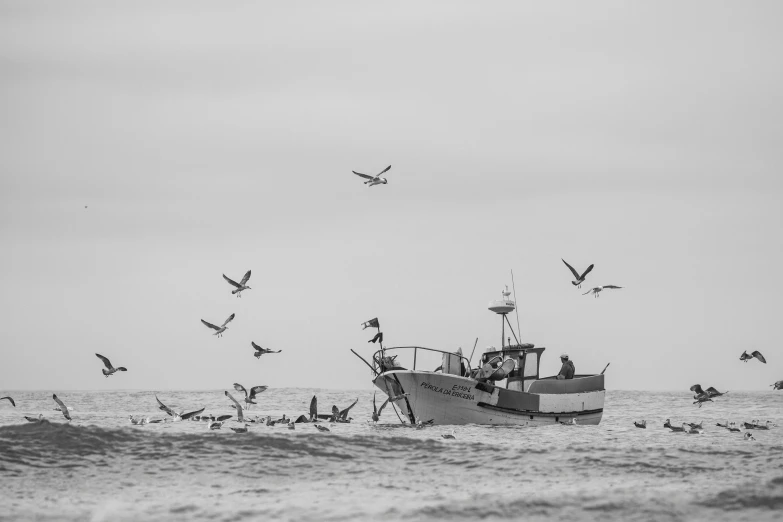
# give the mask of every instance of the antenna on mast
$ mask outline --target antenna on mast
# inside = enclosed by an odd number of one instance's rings
[[[515,286],[513,274],[513,269],[511,269],[512,284],[512,288],[514,293],[514,301],[517,302],[517,300],[515,290]],[[522,337],[521,334],[521,330],[519,320],[518,308],[515,308],[516,315],[518,327],[518,331],[520,335],[520,339]]]

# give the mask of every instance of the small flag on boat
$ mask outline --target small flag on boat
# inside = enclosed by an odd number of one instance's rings
[[[368,341],[368,343],[370,342],[374,343],[377,341],[381,343],[383,342],[383,334],[382,332],[378,332],[372,339]]]
[[[377,317],[363,323],[363,329],[365,329],[369,327],[378,328],[379,328],[379,322]]]

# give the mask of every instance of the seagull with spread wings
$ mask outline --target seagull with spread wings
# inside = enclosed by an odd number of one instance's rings
[[[0,400],[8,400],[12,405],[12,406],[16,407],[15,403],[12,397],[8,396],[4,397],[0,397]]]
[[[367,181],[363,182],[369,187],[370,186],[382,184],[387,184],[388,182],[386,178],[381,177],[381,174],[383,174],[391,169],[391,165],[390,165],[375,176],[368,175],[353,171],[352,172],[356,175],[366,179]]]
[[[237,411],[237,421],[240,422],[244,422],[243,409],[239,402],[227,391],[224,391],[225,395],[233,402]]]
[[[69,410],[64,404],[57,396],[56,394],[53,394],[53,399],[59,406],[64,417],[69,421],[71,421],[71,417],[69,413]]]
[[[594,294],[594,297],[599,297],[599,293],[605,289],[620,289],[624,287],[618,287],[620,286],[611,285],[606,285],[599,287],[595,287],[584,293],[581,295],[586,295],[591,293]]]
[[[261,393],[267,390],[268,386],[256,386],[252,387],[249,391],[245,389],[242,385],[238,383],[234,383],[234,389],[240,392],[244,392],[245,395],[244,402],[248,404],[258,404],[252,399],[255,399],[257,394]]]
[[[220,415],[215,420],[211,420],[208,424],[208,430],[213,430],[220,429],[226,421],[232,417],[231,415]]]
[[[783,380],[781,380],[776,382],[772,385],[769,385],[773,387],[773,390],[783,390]]]
[[[340,410],[335,406],[332,407],[332,422],[350,422],[347,416],[349,412],[358,402],[358,397],[351,405],[344,409]]]
[[[111,363],[109,359],[97,353],[95,355],[100,359],[106,367],[106,369],[102,369],[102,372],[107,379],[110,376],[119,371],[123,371],[124,372],[128,370],[124,367],[114,368]]]
[[[261,355],[265,354],[274,353],[279,353],[283,350],[278,350],[276,351],[269,349],[264,348],[251,341],[251,343],[252,347],[256,350],[254,354],[254,356],[258,359],[260,359]]]
[[[236,294],[237,297],[241,297],[241,292],[247,289],[252,289],[248,286],[246,284],[249,279],[251,275],[251,270],[248,270],[243,277],[239,283],[236,282],[229,278],[223,273],[223,278],[230,284],[236,288],[235,290],[232,290],[232,294]]]
[[[569,264],[565,260],[561,258],[564,264],[569,268],[573,275],[575,279],[572,284],[578,288],[581,288],[581,284],[584,282],[587,275],[594,268],[594,264],[591,264],[581,275]]]
[[[388,403],[389,399],[383,402],[383,403],[380,408],[377,408],[376,405],[375,395],[374,393],[373,400],[373,409],[372,420],[377,423],[380,418],[381,413]]]
[[[223,332],[227,329],[226,325],[234,319],[235,315],[233,312],[220,327],[205,321],[201,318],[201,322],[208,327],[216,330],[215,336],[222,337]]]
[[[746,362],[752,358],[756,358],[763,363],[766,364],[766,360],[762,354],[758,351],[754,351],[749,355],[745,350],[742,355],[741,353],[740,359],[741,361]]]
[[[199,410],[187,413],[181,412],[176,412],[172,409],[163,404],[155,395],[156,400],[159,405],[159,409],[165,412],[170,416],[174,417],[174,421],[182,420],[186,420],[193,416],[201,414],[205,408],[202,408]]]
[[[709,395],[711,397],[718,397],[723,395],[729,393],[728,391],[726,392],[719,392],[716,388],[712,387],[708,387],[706,391]]]

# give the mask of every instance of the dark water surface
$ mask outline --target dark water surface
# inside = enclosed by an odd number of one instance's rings
[[[783,520],[783,427],[753,431],[754,442],[715,426],[716,421],[768,420],[783,426],[783,392],[732,392],[699,409],[691,404],[690,393],[608,391],[604,418],[599,426],[559,426],[534,428],[455,426],[456,441],[441,438],[453,428],[440,426],[418,430],[401,426],[390,407],[377,426],[368,422],[372,407],[372,392],[296,389],[277,389],[263,393],[250,415],[298,415],[307,411],[311,395],[318,394],[320,411],[327,412],[333,403],[344,409],[358,396],[352,423],[332,425],[329,433],[320,433],[310,424],[298,424],[295,430],[251,424],[248,434],[236,434],[227,428],[238,424],[230,420],[220,431],[208,431],[206,422],[187,422],[131,426],[128,414],[163,418],[152,392],[64,392],[57,395],[73,410],[70,424],[55,410],[50,392],[12,392],[18,407],[0,401],[0,520],[268,520],[550,520]],[[177,410],[207,408],[205,413],[234,413],[222,390],[157,393],[163,402]],[[705,421],[702,435],[675,434],[661,426],[667,417],[674,423]],[[21,416],[43,413],[50,423],[27,424]],[[633,420],[647,419],[647,430],[634,428]]]

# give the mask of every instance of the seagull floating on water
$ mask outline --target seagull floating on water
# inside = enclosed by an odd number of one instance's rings
[[[586,295],[591,293],[594,294],[594,297],[599,297],[600,292],[606,289],[619,289],[623,288],[623,287],[612,285],[606,285],[599,287],[595,287],[584,293],[581,295]]]
[[[561,258],[564,264],[569,268],[573,275],[575,279],[571,284],[577,287],[577,288],[581,288],[581,284],[584,282],[587,275],[594,267],[594,264],[591,264],[581,275],[569,264],[565,260]]]
[[[29,422],[39,423],[40,422],[43,420],[43,415],[39,413],[38,417],[23,416]]]
[[[676,432],[685,432],[685,427],[684,429],[685,424],[682,425],[684,426],[679,427],[671,425],[670,420],[671,419],[666,419],[666,421],[663,426],[670,429],[671,431]]]
[[[635,427],[640,428],[646,429],[646,420],[643,420],[639,422],[635,421],[634,422]]]
[[[350,419],[346,418],[349,412],[358,402],[358,397],[352,404],[343,410],[339,410],[337,406],[333,405],[332,409],[332,413],[329,417],[330,422],[350,422]]]
[[[758,351],[754,351],[749,355],[748,356],[747,351],[744,351],[740,358],[741,361],[746,362],[751,359],[756,358],[763,363],[766,364],[766,361],[763,355]]]
[[[252,347],[256,350],[254,354],[254,355],[258,360],[264,354],[275,353],[279,353],[283,350],[278,350],[276,351],[269,349],[264,348],[251,341],[251,343]]]
[[[391,165],[385,168],[385,169],[375,176],[368,175],[353,171],[352,172],[356,175],[366,179],[367,181],[363,182],[369,187],[376,185],[383,184],[387,184],[388,182],[386,178],[381,177],[381,174],[383,174],[391,169]]]
[[[4,396],[6,397],[0,397],[0,400],[4,400],[5,399],[9,401],[12,405],[12,406],[16,407],[15,403],[12,397],[8,396]]]
[[[316,424],[313,426],[319,430],[319,431],[324,432],[328,432],[331,430],[327,427]]]
[[[451,434],[441,434],[442,438],[447,439],[456,439],[455,432],[455,430],[453,429]]]
[[[215,336],[222,337],[222,333],[227,329],[226,325],[234,319],[236,313],[232,313],[225,321],[220,327],[214,325],[201,319],[201,322],[208,327],[216,330]]]
[[[236,288],[235,290],[232,290],[232,294],[236,294],[237,297],[241,297],[241,292],[247,289],[252,289],[248,286],[246,284],[249,279],[251,275],[251,270],[248,270],[243,277],[239,283],[237,283],[223,274],[223,278],[230,284]]]
[[[237,391],[244,392],[245,395],[244,402],[248,404],[258,404],[253,401],[258,393],[262,393],[268,389],[268,386],[255,386],[250,389],[249,392],[239,383],[234,383],[234,387]]]
[[[381,413],[384,408],[385,408],[389,401],[389,399],[385,400],[384,402],[379,409],[376,406],[375,394],[374,392],[373,403],[373,409],[372,420],[377,423],[380,418]]]
[[[114,368],[111,363],[109,359],[97,353],[95,355],[100,359],[106,367],[106,369],[102,369],[102,372],[107,378],[115,373],[119,371],[123,371],[124,372],[128,370],[124,367]]]
[[[56,394],[53,394],[53,399],[59,406],[60,407],[64,417],[69,421],[71,421],[71,417],[68,409],[64,404],[57,396]]]
[[[235,432],[238,433],[247,433],[248,431],[248,425],[246,424],[245,423],[244,427],[231,427],[230,429]]]

